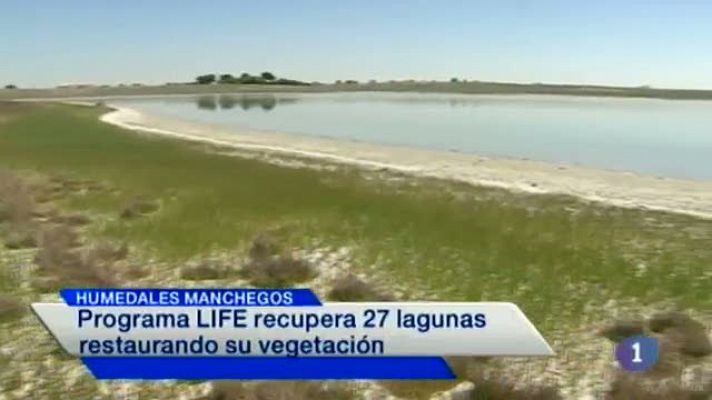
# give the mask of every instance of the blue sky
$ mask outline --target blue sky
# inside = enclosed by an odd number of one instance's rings
[[[274,71],[277,75],[307,80],[366,79],[448,79],[452,77],[484,80],[530,82],[580,83],[712,89],[712,1],[642,1],[638,0],[592,1],[360,0],[311,0],[257,1],[223,0],[2,0],[0,7],[0,84],[13,83],[26,87],[84,82],[100,83],[185,81],[205,72]]]

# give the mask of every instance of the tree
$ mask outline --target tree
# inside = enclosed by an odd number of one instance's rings
[[[272,81],[276,79],[276,76],[270,72],[269,72],[265,71],[267,72],[262,72],[261,75],[262,78],[267,81]]]
[[[459,81],[458,78],[454,77],[450,79],[450,82],[453,83],[457,83]]]
[[[253,76],[248,73],[242,73],[239,79],[239,82],[243,84],[252,84],[263,83],[264,81],[263,79],[257,76]]]
[[[204,75],[200,75],[195,79],[198,84],[210,84],[215,83],[216,79],[216,75],[214,74],[208,74]]]
[[[5,89],[17,89],[17,86],[13,84],[7,84],[5,87]]]
[[[222,74],[221,76],[220,74],[219,81],[221,83],[235,83],[236,79],[232,74]]]

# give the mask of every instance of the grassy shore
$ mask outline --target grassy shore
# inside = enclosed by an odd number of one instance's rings
[[[212,84],[208,85],[188,84],[154,85],[97,86],[79,88],[13,89],[0,89],[0,99],[36,99],[82,97],[98,97],[144,95],[168,95],[246,92],[297,92],[312,93],[366,91],[481,94],[525,94],[620,97],[673,99],[684,100],[712,100],[712,90],[664,89],[645,87],[619,87],[609,86],[549,84],[528,84],[484,81],[450,82],[390,81],[392,82],[374,82],[329,84],[315,83],[307,86],[250,84]]]
[[[233,256],[237,265],[256,236],[267,236],[287,249],[350,248],[352,270],[377,276],[384,287],[405,288],[405,297],[516,302],[549,339],[596,327],[620,313],[642,313],[661,308],[682,308],[707,318],[712,307],[710,266],[712,262],[712,221],[665,213],[606,207],[563,196],[514,194],[507,191],[324,164],[319,168],[290,168],[231,155],[213,146],[127,132],[97,121],[105,109],[52,104],[5,104],[0,107],[0,165],[21,175],[80,182],[103,190],[71,190],[54,203],[63,210],[82,213],[95,221],[86,230],[91,237],[130,243],[148,264],[159,262],[179,268],[190,261],[220,254]],[[148,204],[151,212],[141,218],[123,218],[135,208]],[[555,351],[566,352],[562,343],[554,342]]]

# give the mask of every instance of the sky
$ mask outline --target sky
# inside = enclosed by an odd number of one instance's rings
[[[628,0],[573,1],[383,0],[120,0],[2,0],[0,7],[0,83],[29,87],[45,87],[68,83],[156,83],[188,81],[203,73],[232,73],[272,71],[279,76],[309,81],[414,79],[421,80],[445,80],[454,77],[473,80],[521,82],[571,83],[712,89],[712,0],[678,0],[656,1]]]

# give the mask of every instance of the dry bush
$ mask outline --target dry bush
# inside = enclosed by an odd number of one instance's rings
[[[241,269],[241,274],[254,285],[258,287],[286,287],[296,283],[307,281],[315,276],[315,271],[306,261],[287,256],[288,257],[276,257],[259,260],[251,260]]]
[[[473,381],[475,388],[469,400],[559,400],[563,399],[556,388],[543,386],[532,386],[524,388],[519,388],[507,381],[488,378],[480,378]]]
[[[249,256],[248,262],[241,269],[240,274],[254,285],[258,287],[285,287],[290,285],[308,280],[315,276],[315,271],[306,261],[289,256],[283,256],[279,255],[279,247],[270,237],[264,234],[260,234],[254,239],[248,252]]]
[[[227,275],[225,270],[222,266],[206,263],[202,263],[197,265],[183,267],[180,271],[181,279],[198,281],[203,280],[213,280],[225,278]]]
[[[133,198],[123,207],[120,213],[119,217],[122,219],[134,219],[152,213],[156,211],[160,208],[158,202],[145,199],[141,198]]]
[[[19,317],[23,315],[26,309],[19,301],[12,297],[5,295],[0,295],[0,321],[6,321],[14,319]]]
[[[386,294],[380,292],[374,289],[365,282],[353,274],[348,274],[333,281],[331,285],[332,287],[327,296],[332,301],[354,302],[365,301],[393,301],[392,297]]]
[[[390,380],[386,381],[380,381],[379,384],[381,386],[394,396],[400,399],[419,400],[428,400],[436,393],[451,389],[454,385],[452,381],[444,380],[421,380],[417,381],[407,380]]]
[[[36,246],[36,226],[33,220],[34,216],[34,204],[27,186],[21,179],[11,172],[4,169],[0,169],[0,221],[3,225],[5,247],[12,249],[32,248]]]
[[[49,222],[56,220],[58,216],[58,212],[56,208],[49,206],[45,205],[41,206],[35,208],[32,213],[32,218],[36,220],[43,220]]]
[[[12,213],[11,206],[0,198],[0,223],[6,222],[6,221],[10,220]]]
[[[77,248],[80,244],[79,238],[76,231],[65,225],[57,225],[48,227],[40,233],[40,249],[36,257],[36,261],[42,271],[48,272],[57,271],[61,271],[66,264],[77,263],[79,259]]]
[[[509,381],[492,378],[486,378],[480,374],[471,376],[469,380],[474,384],[474,389],[463,392],[458,392],[457,399],[480,400],[562,400],[561,396],[555,387],[540,386],[518,387]],[[436,393],[453,389],[453,383],[449,381],[402,381],[394,380],[379,383],[393,395],[403,399],[425,400],[430,399]]]
[[[31,285],[32,289],[40,293],[55,293],[59,291],[63,286],[63,281],[57,276],[37,276],[32,278]]]
[[[51,178],[49,181],[42,184],[38,183],[33,187],[33,199],[38,203],[46,203],[55,201],[60,199],[64,197],[66,193],[65,189],[62,183],[55,178]]]
[[[712,344],[709,339],[706,328],[703,324],[680,312],[672,311],[657,313],[650,318],[648,323],[651,331],[662,334],[673,342],[677,344],[679,352],[685,355],[696,357],[703,357],[712,354]]]
[[[142,267],[138,265],[133,264],[122,268],[120,272],[123,279],[130,281],[134,280],[141,279],[149,275],[150,271],[146,268]]]
[[[460,379],[466,379],[472,376],[477,376],[483,368],[485,368],[492,357],[474,356],[449,356],[444,358],[448,365],[455,375]]]
[[[657,333],[662,333],[668,329],[683,326],[689,323],[692,319],[684,313],[676,311],[665,311],[663,312],[658,312],[650,317],[648,323],[650,330]]]
[[[19,227],[19,228],[11,230],[7,233],[7,237],[5,239],[5,247],[9,249],[18,249],[33,248],[37,246],[36,234],[33,227]]]
[[[270,257],[275,256],[279,253],[279,247],[275,241],[266,234],[259,234],[253,241],[248,252],[249,257],[253,260],[261,260],[266,259]]]
[[[245,383],[233,381],[221,381],[213,383],[213,390],[208,399],[213,400],[350,400],[356,398],[355,391],[343,384],[308,382],[283,381],[275,382],[266,381],[251,383]]]
[[[80,263],[71,265],[69,268],[65,269],[65,273],[61,278],[65,286],[80,287],[113,287],[117,284],[113,270],[111,265],[103,265],[97,260],[91,257],[82,258]]]
[[[7,169],[0,169],[0,222],[5,222],[14,226],[20,226],[29,224],[31,222],[34,205],[32,197],[27,187],[21,179]]]
[[[698,390],[693,390],[680,387],[679,384],[657,385],[643,384],[639,378],[625,374],[619,374],[606,395],[605,400],[707,400],[712,398],[712,391],[708,388],[701,388]]]
[[[120,244],[105,240],[102,240],[92,245],[89,251],[95,259],[105,263],[112,263],[118,261],[125,260],[129,254],[129,247],[125,242]]]
[[[626,338],[644,334],[645,330],[645,325],[644,321],[637,319],[632,319],[630,320],[617,320],[599,330],[598,334],[616,343]]]
[[[77,213],[65,215],[58,215],[53,218],[53,222],[60,224],[64,224],[72,226],[82,226],[87,225],[91,222],[91,218],[83,214]]]
[[[51,227],[42,232],[37,260],[41,273],[59,278],[63,286],[90,287],[110,287],[115,285],[114,275],[112,269],[112,265],[105,260],[99,259],[96,253],[89,251],[83,253],[77,248],[78,242],[78,237],[75,231],[65,225]]]

